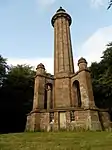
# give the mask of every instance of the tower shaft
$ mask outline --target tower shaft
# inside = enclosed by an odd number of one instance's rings
[[[55,76],[60,73],[65,73],[70,74],[74,73],[74,68],[73,59],[72,48],[71,39],[70,30],[71,18],[61,7],[53,17],[52,20],[52,24],[54,27],[54,74]]]

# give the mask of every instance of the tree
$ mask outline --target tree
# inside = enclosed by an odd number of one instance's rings
[[[109,3],[109,5],[107,9],[111,9],[110,8],[112,5],[112,0],[110,0]]]
[[[33,70],[33,68],[27,65],[18,65],[16,66],[11,66],[8,71],[6,77],[4,81],[1,89],[0,100],[0,118],[2,118],[1,121],[2,119],[0,126],[1,126],[0,129],[3,129],[2,133],[3,132],[13,132],[24,131],[26,121],[27,113],[31,112],[33,99],[34,89],[34,77],[35,73]],[[7,125],[7,120],[8,122],[8,128]]]
[[[8,72],[7,77],[3,84],[3,87],[6,89],[8,89],[8,92],[11,92],[11,95],[14,96],[16,101],[15,100],[11,107],[13,106],[15,109],[16,105],[18,108],[19,110],[19,106],[23,107],[23,108],[20,109],[26,109],[27,109],[27,112],[28,110],[28,106],[27,108],[26,107],[24,108],[24,104],[25,105],[26,105],[32,100],[34,85],[34,77],[35,73],[32,68],[33,67],[31,67],[27,65],[16,65],[18,66],[14,66],[10,67],[9,71]],[[17,105],[15,103],[17,100]],[[29,106],[30,108],[30,103]]]
[[[103,52],[102,60],[98,63],[94,62],[94,64],[93,62],[90,68],[91,72],[93,87],[94,94],[95,100],[96,105],[101,108],[110,108],[111,110],[112,106],[112,42],[107,45],[107,49]]]
[[[1,87],[6,74],[6,72],[8,68],[8,66],[6,62],[6,59],[4,58],[0,55],[0,87]]]

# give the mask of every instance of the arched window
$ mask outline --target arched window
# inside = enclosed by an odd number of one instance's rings
[[[45,91],[44,104],[44,109],[52,109],[53,108],[52,97],[52,84],[51,83],[47,83],[45,86]]]
[[[80,87],[78,79],[77,81],[76,79],[73,83],[73,99],[74,103],[73,101],[74,106],[81,107],[81,100]]]

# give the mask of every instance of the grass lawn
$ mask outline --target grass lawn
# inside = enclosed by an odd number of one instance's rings
[[[110,132],[52,132],[48,133],[44,132],[37,132],[33,133],[27,133],[9,134],[1,134],[0,137],[0,150],[112,150],[112,133]]]

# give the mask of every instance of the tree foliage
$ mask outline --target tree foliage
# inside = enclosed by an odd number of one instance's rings
[[[8,66],[5,58],[3,58],[0,54],[0,87],[1,87],[6,74],[6,72],[8,68]]]
[[[15,108],[17,105],[17,108],[18,110],[20,106],[22,110],[24,109],[23,106],[28,104],[32,99],[33,90],[34,84],[34,76],[35,72],[31,69],[33,68],[27,65],[16,65],[18,66],[13,66],[8,70],[8,74],[6,75],[6,79],[4,81],[3,86],[3,90],[8,93],[11,97],[12,95],[12,100],[13,100],[15,101],[11,104],[12,105],[10,106]]]
[[[109,0],[109,5],[107,9],[111,9],[110,8],[112,5],[112,0]]]
[[[112,42],[107,45],[107,49],[103,52],[102,60],[98,63],[94,62],[94,64],[93,62],[90,68],[91,72],[93,86],[95,101],[97,106],[101,108],[110,108],[111,110],[112,106]]]
[[[7,71],[7,72],[8,73],[4,72],[5,76],[2,86],[0,90],[0,117],[2,118],[2,122],[0,125],[0,130],[3,130],[0,132],[9,132],[24,131],[26,119],[26,116],[29,111],[31,111],[32,107],[33,96],[34,86],[34,77],[35,73],[33,70],[33,68],[27,65],[19,65],[15,66],[10,66]],[[9,122],[7,128],[7,121]],[[7,66],[6,62],[5,65]]]

